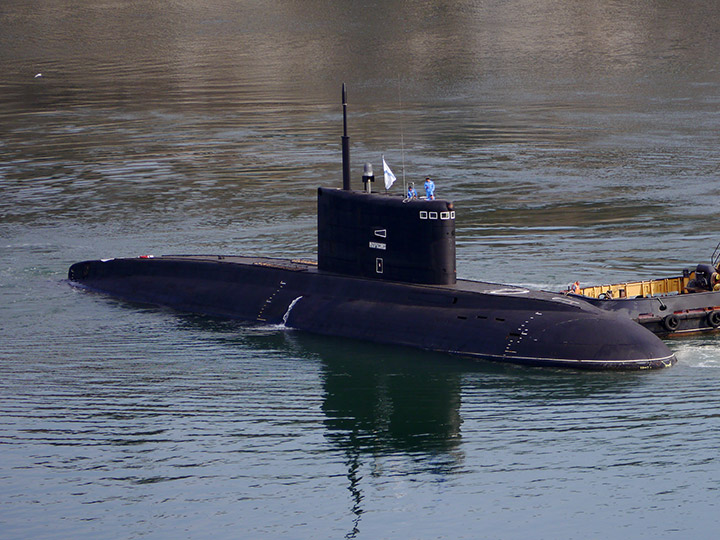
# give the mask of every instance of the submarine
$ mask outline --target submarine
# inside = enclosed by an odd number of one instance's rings
[[[523,287],[457,279],[455,229],[456,210],[451,200],[408,199],[401,195],[372,193],[372,175],[366,166],[362,190],[351,189],[349,139],[347,132],[347,91],[343,84],[342,188],[317,188],[318,260],[268,258],[243,255],[172,255],[98,259],[78,262],[69,267],[68,278],[72,285],[128,301],[173,308],[180,311],[267,324],[275,324],[306,332],[418,348],[478,359],[529,365],[601,370],[614,369],[631,370],[670,367],[677,359],[657,336],[629,318],[595,307],[580,299],[546,291],[534,291]]]

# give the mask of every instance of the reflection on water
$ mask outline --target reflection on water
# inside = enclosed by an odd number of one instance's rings
[[[180,319],[181,326],[201,331],[210,339],[242,345],[267,353],[320,362],[319,379],[326,438],[334,449],[340,449],[352,518],[345,538],[357,538],[365,529],[363,518],[372,506],[378,486],[394,478],[420,474],[432,481],[454,483],[453,478],[479,473],[497,478],[499,491],[504,490],[502,475],[536,467],[533,457],[525,457],[518,463],[516,453],[547,455],[553,446],[572,440],[581,453],[588,440],[601,440],[604,429],[616,430],[608,421],[630,428],[643,425],[653,410],[642,411],[642,400],[655,401],[643,374],[579,373],[553,369],[530,369],[353,341],[309,335],[275,327],[239,326],[234,322],[225,322],[191,316]],[[412,460],[409,470],[397,466],[402,458]],[[468,449],[481,456],[467,461]],[[470,418],[466,437],[463,418]],[[620,454],[611,459],[625,459]],[[672,466],[672,459],[662,465]]]
[[[323,367],[322,381],[323,399],[322,410],[326,417],[327,439],[343,451],[353,515],[352,528],[345,538],[354,538],[360,533],[367,482],[363,478],[369,468],[371,476],[380,477],[396,474],[392,469],[386,471],[383,458],[404,454],[411,456],[418,469],[440,477],[455,473],[462,465],[462,453],[459,449],[461,420],[460,410],[461,373],[457,364],[446,356],[364,344],[351,341],[319,338],[286,332],[284,337],[292,343],[294,349],[306,350],[322,359]]]

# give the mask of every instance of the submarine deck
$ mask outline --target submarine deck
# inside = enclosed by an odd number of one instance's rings
[[[290,259],[267,257],[231,255],[199,255],[172,254],[159,256],[144,256],[140,258],[152,258],[168,260],[207,262],[215,262],[266,267],[312,274],[337,275],[347,279],[360,279],[364,280],[367,278],[356,278],[319,270],[316,261],[302,258]],[[569,299],[564,295],[544,291],[532,290],[519,286],[462,279],[458,279],[455,284],[430,284],[400,283],[405,286],[463,292],[503,295],[525,295],[532,292],[532,296],[543,295],[550,299],[564,301],[569,304],[579,304],[579,302]],[[377,281],[381,283],[397,283],[390,281]]]

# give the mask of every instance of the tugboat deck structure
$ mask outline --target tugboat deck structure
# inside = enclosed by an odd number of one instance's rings
[[[580,287],[568,296],[581,299],[601,309],[625,315],[657,334],[665,337],[718,330],[720,326],[720,275],[718,267],[718,260],[714,260],[713,264],[698,264],[694,270],[685,269],[682,275],[655,279],[585,287]]]

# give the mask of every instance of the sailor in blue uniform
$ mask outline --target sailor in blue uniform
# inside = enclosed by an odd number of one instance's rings
[[[434,200],[435,198],[434,194],[435,186],[434,182],[428,177],[427,176],[425,180],[424,187],[426,192],[426,196],[427,200]]]
[[[417,199],[417,193],[415,189],[414,188],[414,183],[411,182],[408,187],[407,198],[410,199]]]

